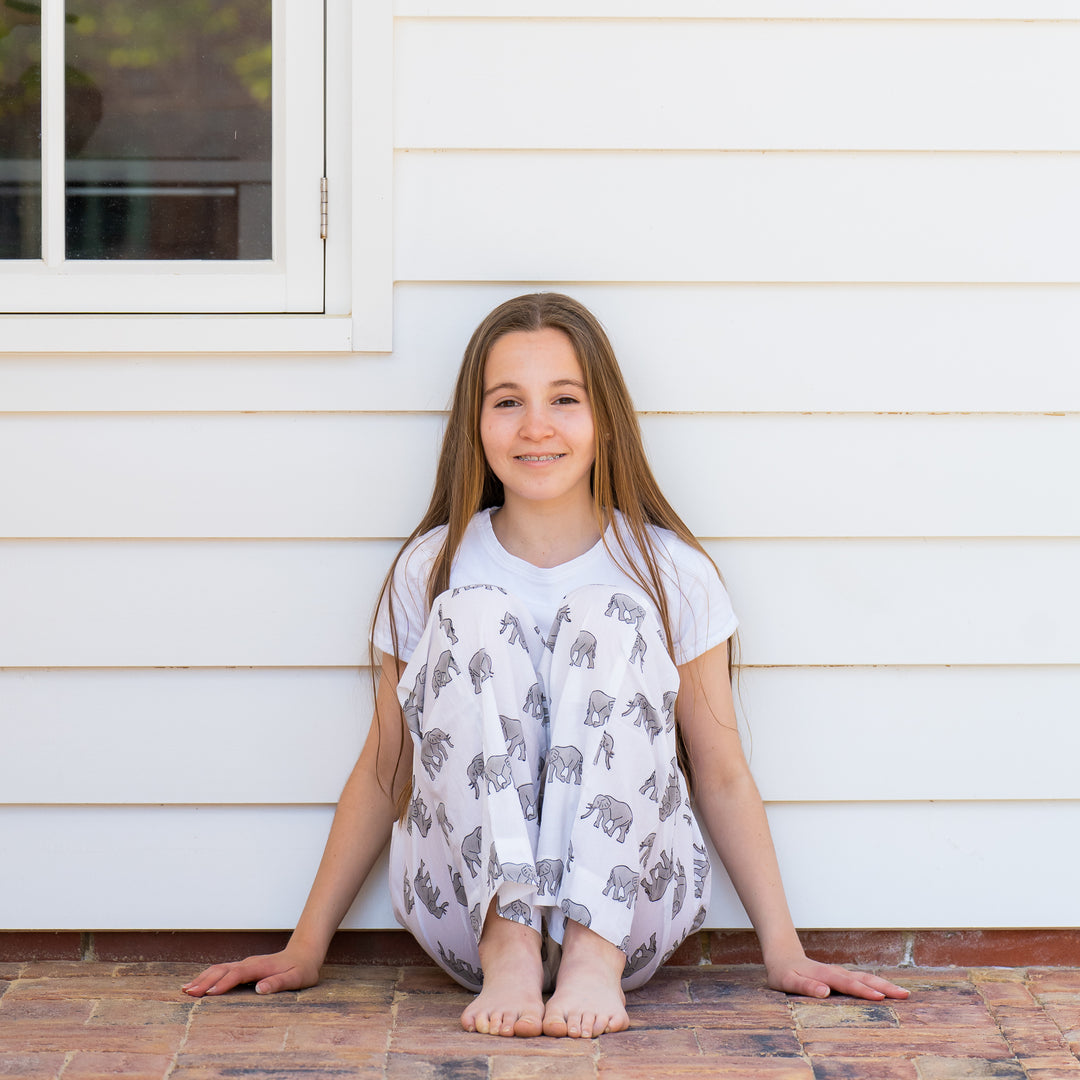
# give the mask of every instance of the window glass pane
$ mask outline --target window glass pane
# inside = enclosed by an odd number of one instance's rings
[[[41,259],[41,84],[40,51],[41,37],[39,4],[26,0],[0,0],[0,259]]]
[[[66,98],[67,123],[66,257],[92,259],[271,259],[271,0],[69,0],[66,42],[68,70]]]

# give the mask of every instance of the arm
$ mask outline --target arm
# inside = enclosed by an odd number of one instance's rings
[[[259,994],[315,985],[330,941],[388,840],[396,817],[395,802],[402,788],[411,782],[412,743],[402,722],[395,689],[403,664],[386,656],[379,676],[374,717],[365,744],[341,794],[319,868],[302,914],[286,948],[281,952],[210,967],[182,989],[191,996],[218,995],[242,983],[256,982]],[[395,775],[394,790],[389,797],[380,786],[379,777],[386,783]]]
[[[811,961],[805,955],[789,912],[764,807],[742,752],[727,667],[726,643],[681,666],[677,718],[693,770],[692,785],[702,820],[758,935],[771,988],[816,997],[828,996],[830,989],[873,1000],[907,996],[907,991],[881,978]]]

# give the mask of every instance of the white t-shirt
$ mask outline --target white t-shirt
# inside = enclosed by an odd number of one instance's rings
[[[469,523],[451,568],[449,585],[488,584],[500,586],[525,604],[542,633],[547,633],[565,596],[580,586],[598,584],[642,594],[642,589],[599,541],[579,557],[551,568],[540,568],[507,552],[496,538],[490,520],[491,508],[476,514]],[[738,623],[726,591],[709,559],[665,529],[652,528],[667,596],[676,663],[683,664],[728,639]],[[403,554],[394,572],[393,590],[399,659],[408,661],[416,647],[428,617],[427,584],[432,564],[444,540],[446,525],[418,537]],[[385,598],[374,627],[373,643],[384,654],[393,651]],[[622,559],[611,525],[605,534],[610,549]],[[634,551],[631,537],[624,529],[623,536]]]

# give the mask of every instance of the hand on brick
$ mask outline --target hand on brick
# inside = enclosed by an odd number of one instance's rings
[[[222,994],[241,984],[255,983],[256,993],[269,994],[281,991],[301,989],[315,985],[319,979],[320,962],[299,951],[287,948],[279,953],[249,957],[241,961],[215,965],[205,970],[195,979],[182,987],[183,992],[196,997]]]
[[[768,985],[773,989],[789,993],[821,998],[829,996],[833,991],[855,997],[878,1001],[888,998],[906,998],[910,991],[873,974],[849,970],[843,967],[820,963],[803,956],[777,960],[767,964]]]

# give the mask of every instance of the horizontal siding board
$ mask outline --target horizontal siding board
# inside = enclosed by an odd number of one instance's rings
[[[411,532],[428,501],[443,421],[439,415],[333,415],[65,416],[11,415],[0,422],[0,503],[4,508],[1,533],[14,537],[394,537]],[[662,488],[698,535],[749,537],[834,536],[1080,536],[1080,500],[1063,498],[1080,456],[1080,416],[774,416],[657,415],[643,417],[644,436]]]
[[[917,150],[1078,150],[1080,137],[1072,106],[1080,96],[1080,23],[797,21],[507,20],[404,20],[396,30],[395,144],[401,148]]]
[[[1080,759],[1080,726],[1075,723],[1075,703],[1080,697],[1080,666],[1016,668],[998,667],[749,668],[742,672],[736,687],[744,723],[744,743],[762,796],[769,801],[1080,799],[1080,781],[1074,763]],[[1017,754],[1018,738],[1026,749]]]
[[[1080,411],[1080,366],[1074,362],[1080,333],[1080,286],[785,285],[684,285],[675,287],[645,283],[630,285],[561,285],[595,311],[609,331],[638,407],[652,411],[915,411]],[[494,305],[537,286],[525,282],[499,285],[403,284],[395,289],[394,354],[333,357],[299,354],[288,357],[228,355],[36,357],[0,356],[0,406],[5,411],[424,411],[445,409],[463,349],[474,327]],[[978,357],[978,378],[972,378],[972,357]]]
[[[395,263],[397,280],[539,280],[543,281],[1072,282],[1080,281],[1080,155],[1033,154],[688,153],[399,151],[395,172]]]
[[[0,791],[0,803],[78,804],[82,803],[267,804],[334,803],[362,745],[371,713],[370,669],[220,669],[0,670],[0,701],[4,701],[6,775]]]
[[[394,541],[2,541],[0,551],[0,667],[145,666],[349,666],[364,663],[368,622],[376,591],[397,546]],[[1071,614],[1080,607],[1080,540],[823,540],[710,541],[706,545],[724,571],[742,626],[743,659],[750,665],[977,664],[1074,664],[1080,656],[1080,625]]]
[[[0,855],[7,874],[21,887],[0,892],[0,924],[9,929],[276,929],[294,926],[316,867],[330,820],[330,807],[228,808],[214,807],[62,808],[0,808]],[[1080,803],[1029,802],[1002,804],[935,803],[783,804],[768,808],[795,921],[802,927],[1068,926],[1075,916],[1074,865],[1061,857],[1060,838],[1080,830]],[[376,868],[343,925],[348,928],[394,926],[382,866]],[[746,926],[744,914],[720,872],[707,926]],[[247,882],[248,888],[202,888],[193,882]],[[859,880],[858,889],[827,888],[826,882]],[[71,890],[71,880],[86,882],[87,889]],[[932,883],[932,888],[911,888],[911,881]]]
[[[370,714],[369,671],[342,669],[0,670],[0,694],[5,718],[5,774],[0,803],[53,804],[306,804],[335,802],[362,742]],[[758,786],[767,801],[1080,799],[1080,729],[1072,720],[1080,694],[1080,666],[1024,668],[745,668],[737,691],[744,718],[744,740]],[[1028,751],[1017,756],[1015,743],[1020,732]]]
[[[581,18],[802,19],[970,20],[1076,20],[1080,15],[1076,0],[549,0],[541,5],[537,0],[395,0],[394,12],[397,17],[463,17]]]

